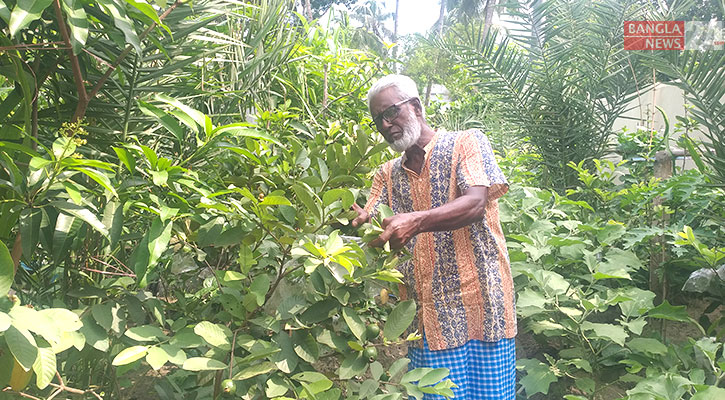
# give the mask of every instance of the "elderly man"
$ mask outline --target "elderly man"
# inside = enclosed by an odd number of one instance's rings
[[[368,220],[382,202],[396,213],[382,222],[384,230],[370,245],[380,246],[387,242],[394,248],[406,247],[414,257],[399,267],[405,284],[400,286],[400,297],[416,300],[417,314],[414,323],[424,339],[409,349],[410,367],[449,368],[451,380],[458,386],[454,391],[456,399],[515,399],[515,356],[514,339],[516,332],[513,285],[505,241],[499,220],[497,199],[508,190],[508,185],[495,159],[488,138],[478,130],[459,132],[435,131],[427,125],[416,85],[408,76],[388,75],[376,82],[368,93],[368,104],[376,128],[395,151],[404,155],[383,165],[374,177],[369,199],[364,209],[355,205],[358,216],[352,223],[357,226]]]

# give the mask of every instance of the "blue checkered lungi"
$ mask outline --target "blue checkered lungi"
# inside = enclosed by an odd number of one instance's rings
[[[485,342],[477,340],[472,340],[460,347],[436,351],[430,350],[424,338],[424,348],[409,347],[408,354],[410,360],[409,369],[425,367],[434,368],[447,368],[451,371],[447,379],[451,379],[458,387],[453,389],[456,399],[475,400],[515,400],[515,338],[501,340],[497,342]],[[425,394],[424,400],[443,399],[443,396]]]

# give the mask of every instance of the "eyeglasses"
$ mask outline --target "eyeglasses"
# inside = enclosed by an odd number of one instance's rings
[[[370,127],[379,131],[383,130],[382,129],[382,121],[384,120],[389,123],[391,123],[399,116],[401,107],[400,106],[412,100],[417,99],[416,97],[412,97],[407,99],[400,101],[392,105],[387,108],[370,122]]]

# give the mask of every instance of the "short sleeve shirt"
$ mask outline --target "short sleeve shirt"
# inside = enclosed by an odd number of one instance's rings
[[[425,161],[419,174],[404,166],[405,156],[386,162],[375,175],[366,208],[373,215],[381,203],[388,205],[396,214],[427,210],[441,206],[459,197],[471,186],[488,186],[488,200],[484,219],[453,231],[429,232],[418,234],[406,245],[413,258],[397,267],[403,275],[404,284],[399,286],[402,299],[415,299],[418,313],[412,326],[424,334],[431,351],[458,347],[473,339],[491,342],[514,337],[516,333],[513,284],[506,244],[499,220],[498,198],[508,190],[508,184],[497,163],[487,137],[479,129],[460,132],[437,132],[425,148]]]

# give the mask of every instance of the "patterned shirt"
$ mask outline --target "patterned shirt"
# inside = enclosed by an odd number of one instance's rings
[[[491,342],[516,336],[513,283],[505,240],[499,220],[498,198],[508,191],[508,184],[496,161],[487,137],[477,129],[461,132],[437,132],[425,148],[425,161],[419,174],[404,166],[405,156],[386,162],[375,175],[366,209],[373,216],[379,204],[387,204],[396,214],[427,210],[441,206],[459,197],[471,186],[489,186],[485,218],[455,231],[429,232],[418,234],[406,246],[413,256],[411,260],[397,266],[403,276],[404,285],[400,285],[401,299],[415,299],[417,306],[417,314],[412,326],[423,332],[431,351],[458,347],[473,339]]]

